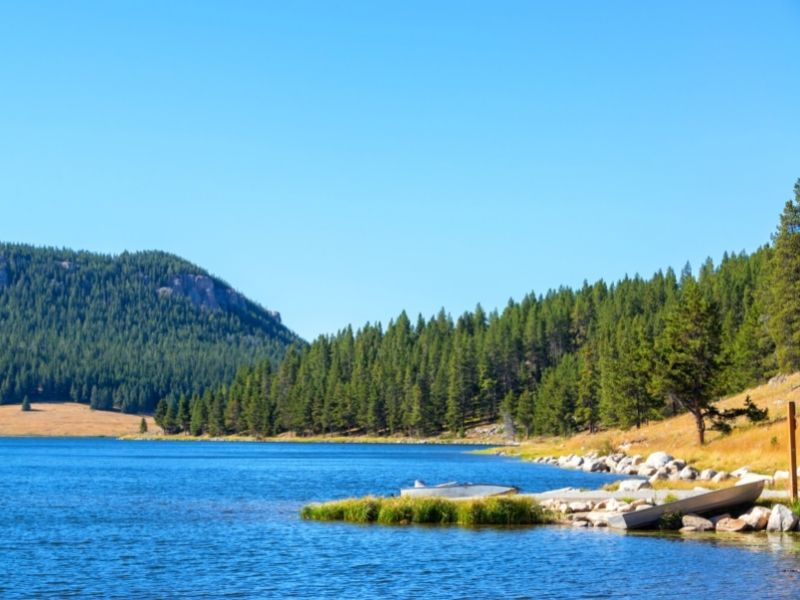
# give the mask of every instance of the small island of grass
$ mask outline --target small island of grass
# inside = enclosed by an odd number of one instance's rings
[[[555,517],[534,500],[528,497],[496,497],[468,500],[452,500],[443,498],[381,497],[368,496],[306,505],[301,511],[301,517],[308,520],[329,521],[342,521],[354,523],[377,523],[387,525],[427,524],[468,526],[491,525],[498,526],[513,525],[533,525],[554,523]]]

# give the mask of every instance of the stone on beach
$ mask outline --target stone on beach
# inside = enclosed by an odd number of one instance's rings
[[[578,468],[582,466],[584,459],[580,456],[574,455],[567,461],[566,466],[573,468]]]
[[[621,492],[635,492],[644,489],[651,489],[652,485],[648,481],[644,480],[634,479],[629,480],[620,481],[618,489]]]
[[[690,466],[686,466],[679,472],[679,478],[682,480],[693,480],[697,478],[699,474],[697,470]]]
[[[650,477],[657,472],[657,468],[644,465],[640,465],[638,468],[637,473],[639,476],[646,477]]]
[[[771,514],[768,521],[767,527],[767,531],[774,532],[784,532],[793,530],[796,526],[798,522],[798,517],[787,507],[781,504],[777,504],[772,507]]]
[[[666,464],[667,468],[673,469],[679,471],[686,467],[686,462],[681,459],[673,459]]]
[[[684,527],[691,527],[698,531],[713,531],[715,528],[715,524],[710,520],[694,514],[687,514],[682,517],[682,523]]]
[[[596,472],[600,471],[607,470],[607,468],[603,460],[595,459],[588,459],[583,462],[582,470],[586,472]]]
[[[748,523],[743,519],[723,518],[716,523],[716,531],[721,532],[734,532],[732,533],[741,532],[747,530],[749,527]]]
[[[708,518],[716,527],[717,522],[723,519],[730,518],[732,516],[728,513],[724,513],[722,514],[713,516]]]
[[[608,519],[615,513],[607,512],[594,511],[586,514],[585,519],[592,523],[595,527],[606,526],[608,525]]]
[[[713,469],[708,468],[701,471],[698,478],[705,481],[713,479],[719,473]]]
[[[650,483],[655,483],[656,481],[669,479],[669,471],[664,467],[660,467],[649,479]]]
[[[674,458],[666,452],[654,452],[648,456],[645,464],[648,466],[658,469],[658,468],[666,466]]]
[[[711,479],[711,481],[717,483],[723,481],[724,481],[730,478],[730,475],[725,471],[718,471]]]
[[[770,509],[759,506],[755,506],[748,512],[740,516],[740,519],[744,520],[753,529],[757,531],[764,530],[767,526],[771,513]]]
[[[570,512],[577,513],[590,512],[593,508],[593,504],[590,502],[574,501],[576,502],[570,502],[567,506]]]

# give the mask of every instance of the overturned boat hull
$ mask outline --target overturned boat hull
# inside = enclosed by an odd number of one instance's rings
[[[762,493],[764,485],[763,480],[713,491],[642,510],[623,513],[610,517],[608,521],[609,527],[620,529],[636,529],[648,527],[657,523],[660,517],[666,513],[694,514],[703,515],[718,514],[737,507],[751,504],[757,500]]]

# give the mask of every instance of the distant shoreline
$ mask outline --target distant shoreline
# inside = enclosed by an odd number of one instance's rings
[[[88,405],[71,402],[37,402],[31,404],[32,411],[22,411],[20,405],[0,405],[0,437],[19,438],[86,438],[97,437],[136,441],[169,441],[192,442],[205,441],[295,443],[339,443],[433,445],[505,446],[509,443],[498,436],[487,436],[458,438],[452,437],[358,436],[315,435],[306,437],[291,435],[285,435],[261,438],[253,436],[235,435],[216,437],[181,434],[163,435],[151,416],[127,414],[121,412],[92,410]],[[147,425],[148,433],[141,434],[139,430],[143,417]]]
[[[192,436],[179,434],[173,435],[152,435],[131,434],[117,437],[119,439],[129,441],[191,442],[237,442],[294,443],[307,444],[316,443],[349,444],[434,445],[505,446],[511,445],[507,441],[492,439],[460,438],[435,438],[360,436],[310,436],[306,437],[298,436],[270,437],[261,438],[257,437],[236,435],[216,437],[202,436]]]

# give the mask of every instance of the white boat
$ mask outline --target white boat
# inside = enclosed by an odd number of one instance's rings
[[[399,495],[409,497],[432,497],[455,498],[477,498],[511,494],[515,494],[519,491],[516,487],[491,484],[449,482],[433,486],[428,486],[424,482],[417,480],[412,488],[401,488]]]
[[[705,493],[642,510],[623,513],[610,517],[608,521],[609,527],[620,529],[634,529],[647,527],[655,524],[664,513],[670,513],[708,515],[719,514],[733,508],[750,505],[758,499],[762,492],[764,485],[764,481],[755,481],[751,483],[742,484]]]

